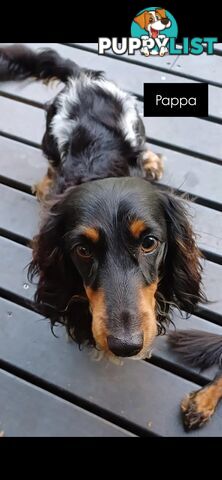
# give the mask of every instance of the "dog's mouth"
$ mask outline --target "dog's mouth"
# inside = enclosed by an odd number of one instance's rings
[[[154,29],[151,25],[150,31],[151,35],[152,38],[156,38],[158,35],[158,30]]]

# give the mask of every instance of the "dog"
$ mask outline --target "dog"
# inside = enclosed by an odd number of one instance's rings
[[[147,10],[142,13],[134,18],[134,22],[138,24],[140,27],[148,32],[150,38],[155,39],[160,36],[159,33],[163,30],[171,26],[171,22],[166,14],[166,10],[157,8],[158,9],[147,11]],[[159,54],[160,56],[164,56],[169,50],[165,47],[161,46]],[[141,51],[145,56],[149,56],[149,49],[145,46]],[[153,56],[158,54],[156,50],[152,50]],[[141,37],[145,39],[145,36]]]
[[[218,365],[221,369],[222,361],[222,335],[203,331],[193,330],[181,330],[172,332],[168,336],[168,340],[171,346],[175,351],[179,355],[188,363],[195,367],[205,369],[214,365]],[[218,404],[222,397],[222,374],[218,372],[213,381],[197,391],[191,393],[182,400],[181,405],[181,409],[183,417],[183,422],[186,430],[189,430],[204,426],[213,415]]]
[[[56,79],[64,83],[64,87],[46,107],[46,128],[42,142],[42,150],[49,163],[48,170],[44,178],[35,188],[35,192],[42,205],[43,217],[39,231],[32,241],[32,260],[29,267],[29,279],[37,278],[37,287],[35,295],[35,308],[51,321],[52,327],[58,323],[65,325],[68,333],[79,345],[89,345],[115,357],[145,358],[157,334],[164,333],[174,307],[192,314],[197,303],[206,301],[201,284],[202,265],[201,257],[183,200],[153,183],[161,176],[163,169],[162,159],[147,148],[144,125],[137,109],[135,98],[107,79],[102,72],[80,67],[71,60],[62,58],[52,50],[33,51],[23,46],[13,45],[0,49],[0,81],[21,80],[32,78],[46,82]]]

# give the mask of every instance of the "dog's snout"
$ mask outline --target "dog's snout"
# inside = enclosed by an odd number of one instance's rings
[[[128,357],[133,356],[139,353],[141,350],[143,346],[143,335],[141,332],[140,334],[136,334],[131,336],[129,339],[123,338],[119,338],[112,336],[114,335],[109,335],[107,339],[109,350],[117,356],[124,357]]]
[[[161,21],[164,25],[167,25],[169,21],[169,19],[167,18],[162,18]]]

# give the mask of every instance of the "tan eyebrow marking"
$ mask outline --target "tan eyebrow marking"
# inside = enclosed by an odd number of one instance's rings
[[[92,227],[85,227],[83,230],[83,235],[84,235],[93,242],[95,243],[98,242],[99,238],[99,233],[97,229]]]
[[[138,238],[143,231],[147,229],[147,227],[144,222],[144,221],[140,219],[137,219],[132,221],[129,227],[130,231],[135,238]]]

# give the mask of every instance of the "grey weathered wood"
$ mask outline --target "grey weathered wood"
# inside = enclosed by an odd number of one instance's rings
[[[218,162],[222,163],[222,148],[220,139],[222,134],[222,125],[196,118],[182,117],[171,117],[167,119],[163,117],[157,117],[152,119],[148,118],[144,120],[148,137],[150,140],[155,139],[160,142],[164,142],[169,146],[176,148],[180,148],[194,152],[197,156],[199,154],[213,158],[218,160]]]
[[[126,53],[120,56],[116,55],[110,50],[104,55],[112,56],[119,60],[123,59],[130,62],[138,62],[143,65],[147,67],[150,65],[154,67],[160,68],[167,72],[171,70],[173,64],[177,58],[177,55],[165,55],[164,57],[154,56],[150,55],[149,57],[142,56],[139,51],[135,51],[135,55],[130,55]],[[98,43],[71,43],[69,44],[73,48],[78,47],[94,52],[98,53]]]
[[[39,205],[36,199],[30,195],[19,191],[15,189],[0,184],[0,196],[1,200],[0,205],[0,227],[14,234],[19,235],[29,240],[33,237],[34,234],[38,232],[38,227],[40,219]]]
[[[178,152],[149,143],[150,148],[155,152],[160,153],[165,156],[165,168],[163,178],[161,182],[171,187],[185,191],[195,196],[199,196],[213,202],[222,203],[222,193],[220,177],[221,175],[221,169],[220,165],[216,165]],[[47,162],[40,150],[0,136],[1,164],[1,175],[6,178],[18,181],[23,184],[30,187],[36,182],[38,182],[45,173],[47,169]]]
[[[177,147],[192,151],[198,154],[209,156],[216,159],[222,163],[222,151],[220,139],[222,131],[222,125],[210,122],[198,118],[172,117],[169,122],[163,117],[159,118],[145,118],[144,121],[148,138],[163,142],[170,146]],[[16,102],[11,99],[0,97],[0,107],[2,114],[0,120],[0,131],[26,140],[40,144],[41,142],[45,127],[45,116],[42,110],[20,102]],[[139,108],[143,108],[141,102]]]
[[[25,104],[20,102],[17,102],[11,99],[0,97],[0,109],[1,113],[0,120],[0,132],[6,133],[23,139],[29,141],[40,144],[41,142],[45,127],[45,116],[43,110]]]
[[[165,165],[163,177],[160,182],[176,189],[180,189],[192,195],[201,197],[205,199],[222,204],[222,199],[221,178],[222,170],[220,165],[213,164],[185,154],[162,147],[150,144],[151,149],[156,152],[162,154],[165,158]],[[150,118],[148,122],[152,122]]]
[[[212,82],[219,85],[222,85],[221,76],[222,60],[220,56],[216,55],[208,55],[204,53],[198,56],[198,61],[196,55],[183,55],[179,56],[172,67],[171,72],[177,72],[188,75],[192,77],[201,81]]]
[[[143,85],[144,81],[148,83],[182,83],[180,82],[189,83],[193,81],[193,80],[171,74],[164,71],[149,69],[148,72],[143,72],[144,78],[140,75],[140,66],[136,65],[130,67],[129,64],[125,64],[125,71],[127,76],[121,80],[119,77],[119,69],[122,69],[121,65],[116,65],[115,56],[113,60],[113,69],[111,69],[108,61],[107,70],[105,69],[106,63],[106,57],[104,57],[105,64],[101,63],[101,59],[89,52],[82,51],[82,59],[81,56],[81,51],[75,50],[66,47],[66,51],[62,50],[61,54],[69,57],[76,61],[78,56],[80,62],[85,59],[86,65],[92,67],[90,68],[104,68],[106,74],[123,88],[129,90],[138,95],[143,95]],[[23,101],[43,104],[51,99],[63,88],[63,84],[52,83],[48,86],[34,81],[30,83],[24,82],[10,82],[0,83],[0,94],[12,96]],[[222,118],[222,90],[216,86],[209,85],[209,114],[220,121]],[[131,85],[131,77],[136,67],[137,77],[141,80],[132,86]],[[60,52],[60,49],[65,47],[53,43],[53,48]],[[145,59],[142,63],[148,67],[150,63]],[[98,67],[95,66],[95,61],[99,62]],[[166,64],[170,63],[169,56]],[[89,58],[85,58],[87,53],[89,54]],[[160,59],[162,66],[163,59]]]
[[[106,76],[115,81],[121,87],[138,95],[143,95],[143,82],[164,83],[168,82],[177,83],[189,83],[193,81],[184,77],[180,77],[168,72],[145,68],[149,65],[141,55],[144,66],[129,64],[120,60],[116,61],[116,57],[110,57],[97,55],[97,48],[94,46],[94,53],[80,50],[54,43],[55,44],[26,44],[32,48],[37,49],[41,46],[48,46],[54,49],[63,56],[69,58],[83,66],[100,70],[104,70]],[[26,86],[25,82],[21,83],[8,82],[10,83],[0,83],[0,91],[7,92],[22,98],[26,98],[32,101],[45,102],[53,97],[53,92],[56,92],[63,87],[53,84],[49,88],[47,97],[47,86],[33,83]],[[209,114],[221,120],[222,116],[221,108],[222,102],[222,92],[220,88],[209,85]],[[170,57],[160,58],[159,61],[161,66],[166,61],[166,65],[171,62]],[[149,63],[152,62],[156,65],[158,58],[150,58]]]
[[[0,238],[0,247],[1,251],[0,262],[0,287],[13,292],[25,299],[32,299],[34,292],[34,286],[29,284],[27,280],[27,269],[25,268],[29,263],[31,259],[31,250],[28,248],[5,238]],[[204,306],[205,310],[211,313],[211,315],[217,314],[219,316],[221,315],[222,305],[222,291],[221,287],[222,281],[222,266],[205,260],[204,265],[204,274],[203,278],[204,282],[204,289],[209,299],[210,300],[216,302],[206,306]]]
[[[191,222],[192,220],[194,230],[197,235],[197,241],[200,248],[207,250],[215,254],[221,255],[222,251],[221,248],[221,244],[222,234],[221,236],[222,228],[222,217],[221,212],[196,204],[192,204],[190,207],[190,213],[192,213]]]
[[[39,316],[19,306],[3,300],[1,305],[0,316],[1,331],[0,344],[1,355],[4,360],[75,395],[94,405],[118,416],[146,430],[158,435],[167,436],[187,436],[183,429],[181,422],[179,405],[182,398],[189,392],[198,388],[196,384],[183,379],[146,362],[125,360],[123,366],[115,365],[104,359],[98,362],[92,360],[92,356],[87,349],[80,351],[73,342],[69,342],[65,339],[64,330],[59,327],[55,331],[59,338],[53,337],[46,321],[41,320]],[[189,436],[221,436],[222,420],[220,406],[212,421],[202,430],[190,433]]]
[[[41,206],[34,197],[10,187],[4,185],[0,185],[0,196],[1,200],[0,207],[0,226],[9,232],[23,237],[29,240],[38,232],[41,216]],[[191,216],[190,219],[193,224],[194,231],[197,235],[197,242],[200,247],[213,253],[222,256],[222,217],[221,212],[216,211],[200,205],[188,202],[187,204],[189,212]]]
[[[12,180],[20,183],[30,190],[34,184],[41,180],[47,170],[47,161],[44,157],[40,149],[9,139],[0,136],[1,167],[0,172],[0,177],[4,177],[4,181],[10,182]]]
[[[208,55],[204,53],[198,56],[194,55],[172,55],[161,57],[153,57],[151,56],[147,59],[142,56],[139,51],[133,56],[126,54],[123,55],[125,59],[129,58],[131,62],[138,60],[142,63],[149,65],[149,63],[153,65],[163,69],[167,71],[170,70],[171,74],[175,72],[176,73],[184,75],[196,80],[211,82],[222,86],[221,77],[221,72],[222,60],[219,56],[215,55]],[[97,53],[98,49],[97,44],[89,44],[91,49]]]
[[[70,403],[4,371],[0,369],[0,427],[4,432],[4,437],[128,437],[133,435],[122,429]]]
[[[18,82],[14,81],[6,82],[0,82],[0,95],[6,95],[14,97],[22,101],[39,104],[39,106],[43,105],[55,97],[55,95],[65,86],[62,84],[57,84],[57,82],[52,82],[48,85],[45,85],[44,83],[33,80],[28,82],[26,81]]]

